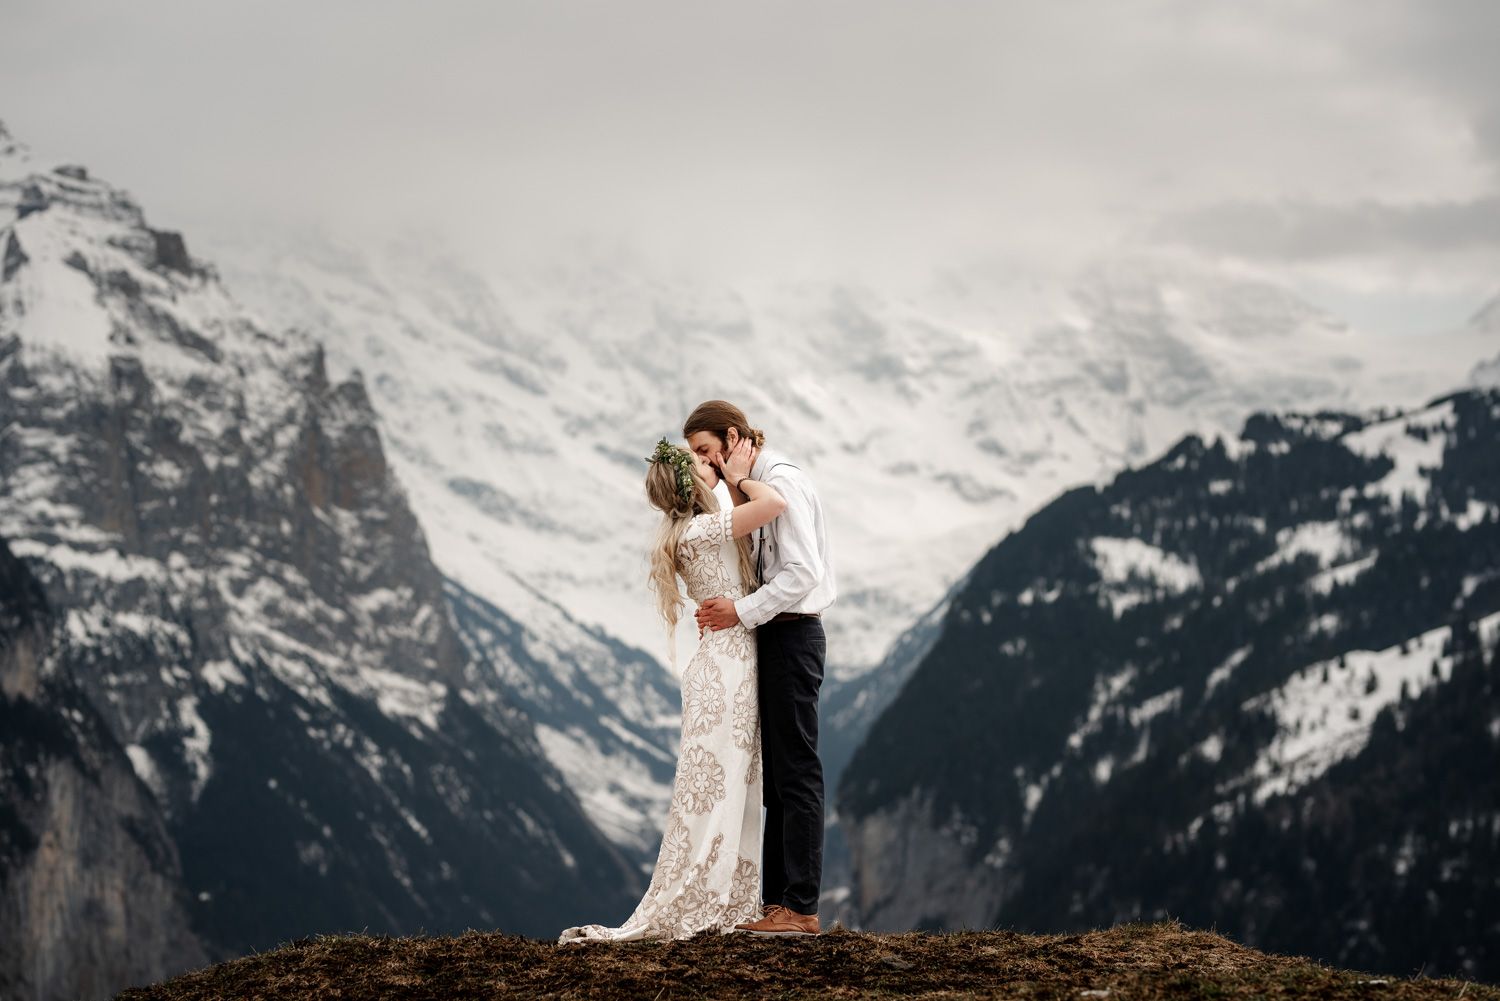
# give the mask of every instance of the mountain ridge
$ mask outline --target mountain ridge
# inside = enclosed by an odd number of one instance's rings
[[[1408,785],[1399,811],[1361,776],[1379,770],[1405,776],[1495,760],[1500,731],[1491,725],[1500,610],[1499,394],[1473,389],[1445,395],[1409,413],[1257,415],[1234,443],[1189,436],[1145,466],[1064,494],[991,549],[953,601],[936,643],[854,756],[837,797],[854,855],[856,909],[874,927],[1001,922],[1049,930],[1170,913],[1217,926],[1252,943],[1390,970],[1406,962],[1490,977],[1497,958],[1467,926],[1494,920],[1452,880],[1426,884],[1432,901],[1423,935],[1395,931],[1388,916],[1408,884],[1379,873],[1403,844],[1421,871],[1471,871],[1480,883],[1494,876],[1484,844],[1419,833],[1500,813],[1477,778],[1437,803]],[[1320,829],[1298,810],[1312,810],[1342,841],[1328,851],[1307,848]],[[1444,731],[1465,734],[1460,757],[1437,737]],[[1364,801],[1363,830],[1338,819]],[[1296,868],[1315,855],[1317,870]]]
[[[269,333],[242,309],[179,235],[154,230],[129,196],[77,167],[38,168],[14,143],[0,170],[0,244],[17,247],[0,288],[0,535],[40,583],[69,651],[67,670],[125,755],[138,789],[148,791],[177,852],[192,932],[210,957],[246,952],[303,929],[501,926],[538,933],[577,922],[580,907],[627,907],[642,880],[637,866],[595,828],[489,664],[469,655],[423,532],[389,463],[362,378],[330,379],[321,344],[296,330]],[[20,849],[0,862],[0,876],[29,864]],[[86,960],[82,945],[57,941],[49,951]]]

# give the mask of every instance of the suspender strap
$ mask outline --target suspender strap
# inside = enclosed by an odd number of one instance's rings
[[[766,583],[764,572],[764,547],[766,526],[762,525],[757,531],[756,562],[755,572],[757,586],[762,586]],[[766,475],[776,468],[784,465],[793,468],[800,468],[789,462],[781,461],[772,464],[766,471]]]

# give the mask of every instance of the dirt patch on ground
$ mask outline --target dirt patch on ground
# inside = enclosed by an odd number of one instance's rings
[[[121,999],[413,999],[490,997],[624,999],[719,998],[869,997],[1095,999],[1302,997],[1366,999],[1456,998],[1500,1001],[1500,988],[1459,981],[1384,977],[1330,968],[1302,958],[1271,955],[1241,946],[1220,936],[1168,923],[1126,925],[1079,935],[1024,935],[1006,931],[879,935],[836,929],[814,939],[780,939],[711,935],[680,942],[568,946],[496,933],[469,932],[455,937],[318,936],[120,994]]]

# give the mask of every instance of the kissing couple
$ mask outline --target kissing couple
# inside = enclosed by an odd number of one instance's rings
[[[647,498],[663,515],[650,556],[650,583],[671,641],[684,603],[678,578],[696,607],[699,645],[681,676],[682,725],[680,749],[665,831],[649,887],[631,916],[618,928],[592,924],[564,929],[559,943],[686,938],[708,930],[776,936],[817,935],[823,840],[823,778],[817,751],[818,695],[824,673],[825,637],[820,616],[837,595],[822,506],[805,471],[765,446],[765,438],[732,403],[714,399],[698,406],[684,423],[685,449],[659,440],[645,476]],[[733,507],[722,511],[714,489],[724,483]]]

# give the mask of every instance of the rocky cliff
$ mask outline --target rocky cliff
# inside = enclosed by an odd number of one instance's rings
[[[209,958],[192,931],[179,856],[160,808],[99,713],[70,676],[69,651],[38,581],[0,538],[0,735],[0,919],[0,994],[21,998],[108,997],[119,985],[153,980],[201,965]]]
[[[215,955],[236,954],[316,931],[359,928],[399,931],[495,927],[536,934],[626,911],[643,879],[588,819],[487,661],[473,657],[460,636],[422,530],[387,462],[360,373],[331,381],[320,345],[296,331],[271,333],[238,305],[180,235],[154,230],[129,195],[72,166],[45,168],[7,136],[0,162],[0,244],[8,248],[0,300],[0,533],[38,581],[67,644],[71,677],[157,807],[179,858],[191,932]],[[56,939],[77,964],[89,961],[80,940]],[[86,838],[72,846],[85,854],[109,849]]]

